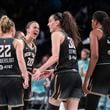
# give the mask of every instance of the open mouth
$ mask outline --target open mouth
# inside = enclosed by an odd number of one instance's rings
[[[38,35],[38,32],[35,32],[32,34],[37,35]]]

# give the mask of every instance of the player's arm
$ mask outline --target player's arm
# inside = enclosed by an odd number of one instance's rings
[[[15,39],[13,45],[14,43],[14,46],[16,50],[16,54],[19,66],[19,67],[21,71],[23,79],[24,77],[24,81],[26,88],[28,86],[28,82],[29,78],[28,79],[28,74],[25,62],[23,55],[23,50],[24,46],[22,41],[20,40]]]
[[[46,63],[43,64],[40,68],[36,69],[36,73],[34,70],[35,74],[33,76],[34,78],[32,79],[38,79],[38,77],[42,74],[44,74],[42,73],[54,64],[59,60],[60,48],[61,41],[62,35],[60,32],[54,32],[51,37],[52,43],[52,56],[48,59]]]
[[[54,32],[51,37],[52,43],[52,56],[48,59],[46,63],[44,64],[39,68],[40,72],[43,72],[44,71],[54,64],[59,60],[60,47],[61,41],[61,37],[59,36],[63,35],[59,32]]]

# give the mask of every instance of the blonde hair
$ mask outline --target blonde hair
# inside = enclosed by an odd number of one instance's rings
[[[83,48],[82,51],[86,53],[89,58],[90,52],[90,50],[86,48]]]
[[[16,27],[15,26],[14,22],[8,17],[9,16],[3,15],[0,20],[0,28],[2,33],[6,33],[10,31],[12,28],[12,27]]]

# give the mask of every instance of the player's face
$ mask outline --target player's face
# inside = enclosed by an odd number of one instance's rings
[[[93,19],[92,20],[92,27],[93,29],[97,28],[97,21]]]
[[[36,38],[39,34],[40,29],[39,24],[34,22],[34,23],[31,24],[28,30],[28,32],[33,39],[37,39]]]
[[[58,25],[58,20],[56,20],[55,21],[54,16],[50,16],[48,23],[48,26],[50,30],[50,32],[53,32],[57,29]]]

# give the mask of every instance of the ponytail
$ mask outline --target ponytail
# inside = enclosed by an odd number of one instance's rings
[[[70,12],[66,11],[64,13],[60,13],[60,12],[53,14],[55,20],[59,20],[60,22],[61,27],[68,35],[68,36],[72,38],[74,42],[76,47],[77,47],[77,46],[81,40],[79,36],[78,28],[75,20],[71,14]]]
[[[12,27],[16,27],[15,26],[14,22],[8,17],[9,16],[3,15],[0,20],[0,28],[3,33],[5,33],[10,31]]]
[[[105,35],[110,35],[110,18],[105,18],[107,19],[104,19],[102,26],[103,27],[103,31]]]
[[[69,36],[70,37],[72,38],[74,42],[76,47],[77,47],[77,46],[81,40],[79,36],[78,28],[75,20],[71,14],[69,13],[71,12],[65,11],[63,14],[63,21],[61,25],[64,30]]]

